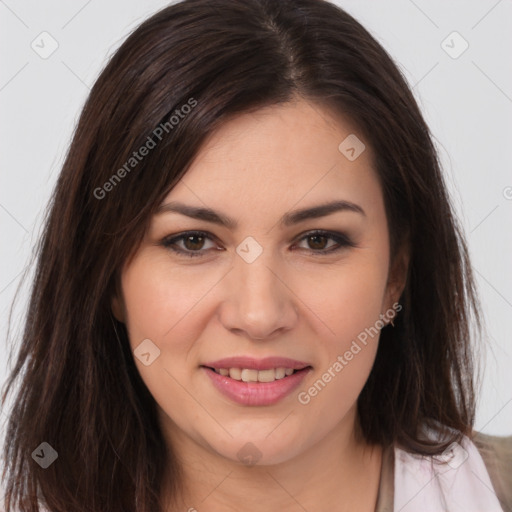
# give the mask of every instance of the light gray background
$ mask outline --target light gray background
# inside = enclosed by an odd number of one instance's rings
[[[512,78],[510,52],[512,45],[512,2],[508,0],[436,1],[417,0],[369,1],[343,0],[337,2],[371,31],[396,60],[411,85],[435,137],[454,202],[467,235],[485,314],[489,338],[483,384],[476,425],[477,430],[493,434],[512,435],[512,352],[510,319],[512,315],[512,278],[510,270],[512,259]],[[169,2],[158,0],[74,1],[54,0],[38,1],[0,0],[0,35],[2,63],[0,67],[1,153],[0,224],[1,247],[0,274],[0,384],[4,383],[7,373],[6,331],[8,310],[40,229],[41,214],[57,177],[78,115],[91,86],[110,55],[141,21]],[[30,47],[33,40],[42,47],[40,34],[46,30],[58,43],[58,49],[47,59],[42,58]],[[27,286],[22,289],[13,319],[15,330],[26,307]],[[458,52],[465,42],[449,34],[456,30],[470,46],[456,60],[444,51]]]

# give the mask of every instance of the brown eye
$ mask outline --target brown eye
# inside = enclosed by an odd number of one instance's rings
[[[198,250],[202,248],[204,244],[205,237],[204,237],[200,235],[190,235],[188,236],[183,238],[183,242],[186,249],[191,250]]]
[[[323,231],[315,231],[308,234],[300,239],[301,241],[305,241],[308,247],[301,247],[313,254],[321,256],[322,255],[330,254],[347,247],[355,247],[356,245],[348,236],[342,233],[334,233]],[[329,245],[329,240],[334,242]]]
[[[309,247],[315,250],[320,250],[325,249],[326,244],[328,239],[329,238],[323,235],[311,235],[307,237],[308,239]]]
[[[214,237],[205,232],[186,232],[179,235],[169,237],[161,241],[161,245],[181,256],[192,257],[199,257],[204,255],[208,249],[218,249],[213,242]],[[307,247],[301,247],[312,254],[320,256],[330,254],[347,247],[356,247],[349,237],[341,233],[334,233],[323,231],[316,231],[305,235],[300,239],[301,243],[306,240]],[[210,242],[211,246],[205,246],[206,242]],[[329,245],[329,241],[335,242]]]
[[[161,244],[170,250],[180,255],[191,257],[201,257],[206,251],[206,249],[211,249],[215,247],[210,236],[204,232],[187,232],[180,235],[167,238],[162,240]],[[205,242],[210,241],[211,245],[205,248]]]

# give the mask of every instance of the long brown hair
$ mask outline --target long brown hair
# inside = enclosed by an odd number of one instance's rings
[[[392,259],[401,243],[409,243],[411,259],[396,326],[383,328],[375,364],[358,401],[361,430],[367,442],[384,444],[395,442],[416,453],[439,452],[450,442],[472,431],[475,409],[470,320],[480,318],[466,246],[449,201],[432,138],[408,85],[388,54],[360,24],[340,8],[321,0],[187,0],[167,7],[140,25],[115,53],[96,82],[85,105],[47,212],[44,231],[37,248],[37,266],[19,351],[4,390],[2,403],[19,383],[5,437],[4,454],[7,510],[37,511],[37,497],[52,511],[160,511],[163,473],[169,475],[178,492],[180,469],[170,448],[165,445],[157,419],[155,402],[136,370],[124,325],[113,319],[110,306],[121,268],[138,246],[156,208],[187,170],[206,138],[231,116],[300,97],[351,117],[374,152],[376,169],[382,186],[390,231]],[[444,443],[429,443],[421,437],[420,426],[428,423],[453,429]],[[30,455],[44,441],[57,451],[58,459],[45,470]],[[144,146],[150,149],[142,159],[133,155]]]

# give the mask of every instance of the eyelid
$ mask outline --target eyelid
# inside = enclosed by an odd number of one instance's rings
[[[322,229],[314,229],[305,231],[295,237],[293,243],[295,244],[311,236],[319,235],[335,241],[337,244],[330,248],[317,250],[300,248],[315,256],[322,256],[334,253],[346,247],[356,247],[356,245],[348,234]],[[212,249],[192,251],[174,247],[172,247],[173,244],[184,239],[188,236],[198,236],[203,237],[212,241],[219,241],[216,236],[207,231],[191,230],[175,234],[165,237],[159,244],[179,255],[192,258],[201,256]]]
[[[203,250],[193,251],[188,251],[184,249],[172,247],[172,244],[181,241],[190,236],[200,236],[213,241],[217,242],[218,239],[214,235],[207,231],[191,230],[183,232],[164,237],[160,244],[177,254],[191,257],[200,256],[207,251]]]
[[[321,250],[303,249],[314,255],[325,255],[336,252],[344,247],[356,247],[356,245],[350,236],[342,232],[338,232],[322,229],[312,229],[304,232],[297,236],[294,243],[296,243],[315,235],[322,236],[335,241],[334,249],[332,248]],[[338,247],[335,247],[337,243]]]

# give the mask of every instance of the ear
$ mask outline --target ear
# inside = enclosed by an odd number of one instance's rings
[[[114,316],[119,322],[124,323],[125,321],[124,305],[122,300],[117,294],[111,298],[111,309]]]
[[[126,313],[124,301],[123,299],[121,287],[118,279],[116,279],[115,289],[111,297],[111,309],[114,316],[120,323],[125,323]]]
[[[404,242],[396,253],[394,258],[390,265],[390,267],[385,295],[383,303],[383,314],[390,309],[392,309],[393,305],[399,301],[406,284],[410,258],[410,250],[408,242]]]

